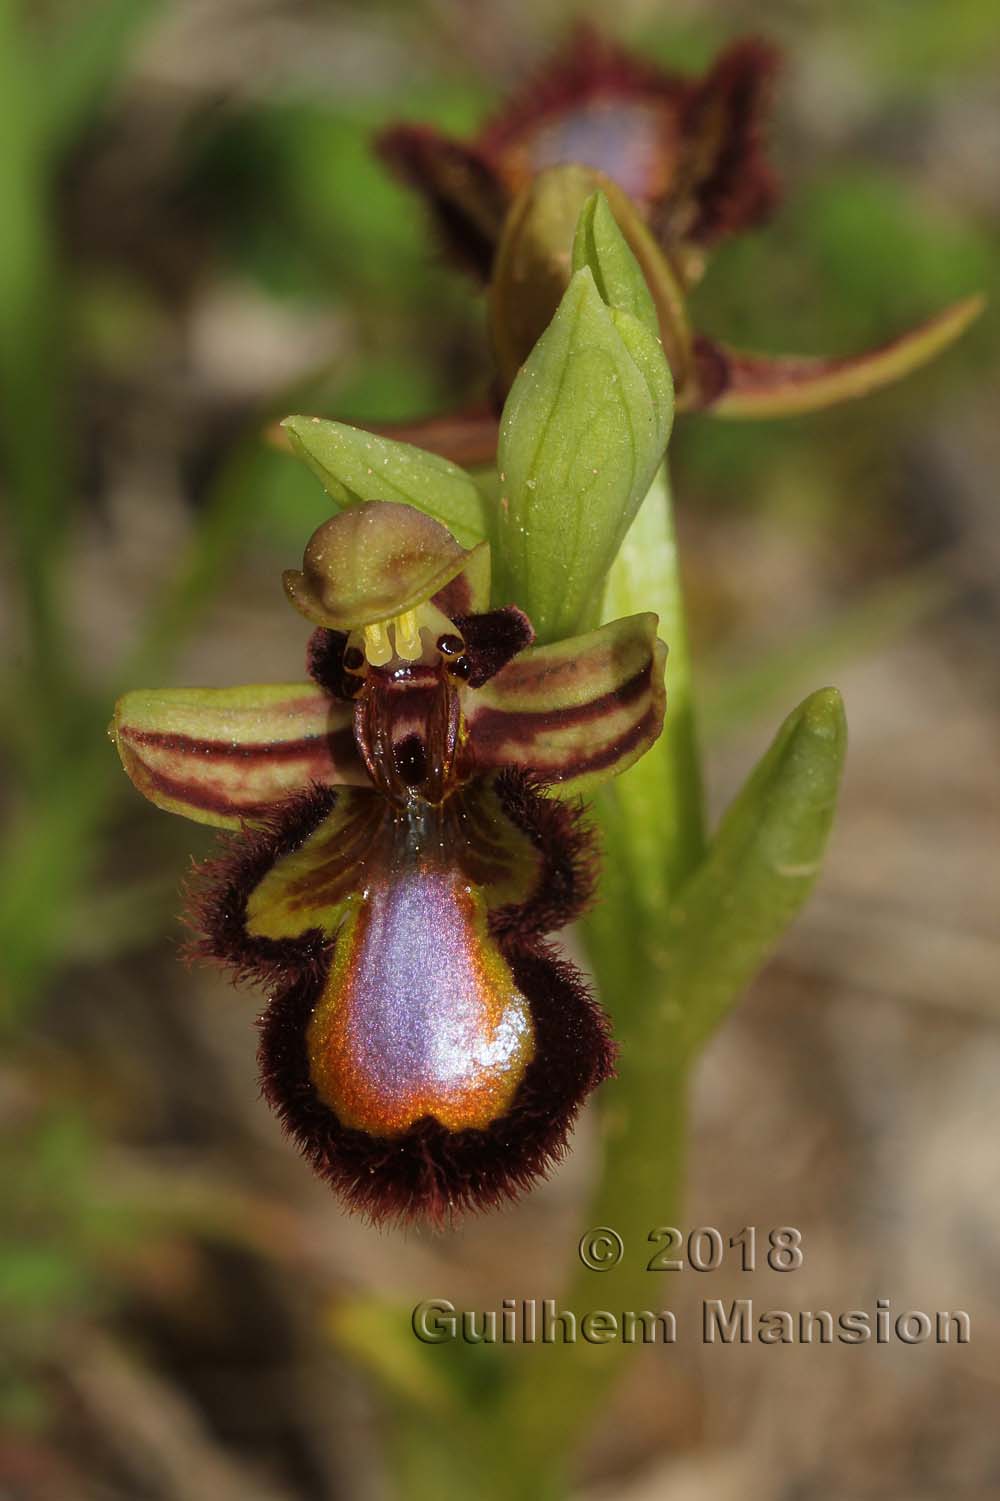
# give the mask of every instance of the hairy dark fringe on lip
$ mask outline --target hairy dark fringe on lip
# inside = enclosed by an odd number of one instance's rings
[[[298,848],[332,810],[338,795],[332,787],[315,785],[283,801],[257,823],[221,837],[217,855],[195,865],[185,887],[185,923],[191,935],[183,950],[188,961],[212,961],[230,968],[235,983],[256,980],[269,984],[286,983],[297,976],[322,977],[328,965],[331,942],[318,930],[290,940],[276,940],[252,937],[246,930],[246,905],[251,892],[280,858]]]
[[[528,940],[536,935],[558,930],[581,915],[594,900],[600,868],[600,854],[596,833],[586,822],[586,806],[578,799],[570,800],[544,794],[544,783],[513,767],[498,773],[493,785],[505,814],[530,839],[540,856],[538,875],[532,894],[522,902],[498,908],[490,916],[491,931],[500,938]]]
[[[447,253],[485,281],[489,278],[512,191],[503,176],[506,154],[554,119],[592,100],[638,102],[659,113],[665,153],[678,161],[666,184],[645,194],[652,230],[666,250],[681,242],[705,248],[763,221],[781,196],[776,176],[767,159],[765,135],[773,81],[782,61],[778,49],[755,36],[739,39],[721,53],[702,77],[674,72],[628,52],[589,24],[577,26],[566,43],[517,90],[471,142],[460,142],[424,125],[398,125],[380,133],[375,150],[397,176],[423,195]]]
[[[616,1052],[607,1019],[576,968],[539,940],[527,946],[510,940],[501,944],[517,985],[530,1003],[537,1047],[509,1111],[484,1130],[450,1131],[428,1117],[397,1136],[378,1137],[344,1126],[316,1094],[309,1073],[306,1031],[323,982],[313,975],[299,980],[274,996],[260,1022],[259,1061],[263,1093],[286,1130],[315,1170],[351,1208],[379,1225],[424,1219],[441,1228],[470,1211],[493,1208],[519,1195],[565,1156],[569,1131],[586,1096],[613,1072]]]

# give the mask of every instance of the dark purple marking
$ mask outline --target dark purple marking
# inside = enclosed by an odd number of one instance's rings
[[[487,742],[492,739],[513,742],[520,745],[530,744],[540,733],[593,722],[618,707],[625,706],[640,698],[649,688],[653,664],[651,660],[619,688],[582,703],[554,709],[506,709],[490,706],[475,709],[471,721],[473,737]]]
[[[301,737],[294,740],[237,744],[227,741],[204,739],[173,733],[139,730],[124,726],[118,734],[129,745],[142,745],[222,762],[258,760],[262,763],[314,759],[317,751],[326,748],[332,765],[355,759],[353,732],[348,728]]]

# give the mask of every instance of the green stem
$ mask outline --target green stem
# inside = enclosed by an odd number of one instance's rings
[[[646,1268],[656,1248],[648,1243],[649,1232],[657,1225],[677,1223],[682,1189],[687,1094],[683,1063],[672,1064],[669,1040],[660,1032],[655,1049],[628,1048],[621,1057],[614,1112],[608,1115],[605,1165],[601,1183],[583,1229],[608,1226],[620,1236],[624,1251],[618,1266],[600,1273],[578,1263],[564,1306],[579,1316],[594,1308],[620,1314],[662,1308],[662,1285]],[[523,1476],[531,1477],[534,1494],[544,1494],[543,1478],[550,1476],[552,1494],[558,1494],[559,1477],[572,1464],[629,1351],[619,1340],[601,1346],[579,1341],[575,1344],[540,1347],[529,1352],[499,1414],[508,1435],[504,1446]]]
[[[603,614],[609,620],[649,609],[659,614],[659,636],[668,644],[666,721],[661,738],[635,766],[599,793],[594,809],[601,834],[604,858],[601,900],[584,925],[587,944],[602,996],[613,1015],[619,1036],[628,1045],[631,1013],[661,982],[666,960],[662,939],[664,916],[677,890],[702,860],[706,847],[704,802],[690,660],[668,475],[665,464],[659,471],[611,571]]]
[[[604,1169],[585,1225],[610,1227],[621,1236],[625,1251],[618,1267],[600,1274],[578,1265],[566,1305],[580,1313],[596,1306],[617,1313],[645,1309],[660,1296],[655,1279],[645,1270],[653,1250],[647,1240],[652,1227],[677,1220],[682,1181],[687,1089],[686,1061],[680,1045],[680,1008],[661,1005],[667,974],[660,940],[669,901],[705,853],[705,822],[686,627],[667,470],[662,466],[611,570],[604,611],[606,620],[653,608],[660,617],[660,635],[669,645],[667,718],[663,735],[649,753],[598,798],[595,809],[605,846],[605,873],[600,902],[584,928],[601,998],[613,1017],[621,1048],[617,1079],[606,1100]],[[530,1353],[506,1401],[505,1420],[510,1426],[510,1452],[536,1488],[546,1472],[554,1479],[583,1436],[617,1374],[624,1351],[618,1342],[604,1346],[579,1344]]]
[[[603,616],[607,621],[650,609],[659,615],[659,635],[668,645],[666,722],[659,741],[631,770],[611,784],[605,803],[613,801],[621,812],[612,821],[617,856],[623,855],[638,878],[637,892],[645,911],[659,918],[677,888],[703,857],[706,844],[704,801],[693,695],[692,672],[667,464],[659,470],[612,569],[606,592]],[[598,808],[599,820],[604,823],[603,807]]]
[[[669,998],[666,959],[661,940],[670,899],[705,854],[705,826],[687,641],[666,470],[661,469],[625,542],[607,589],[606,619],[653,608],[660,615],[660,635],[669,643],[667,728],[657,745],[597,801],[595,810],[605,844],[605,868],[600,902],[584,929],[601,998],[613,1016],[621,1048],[617,1080],[607,1094],[604,1165],[600,1184],[581,1230],[605,1225],[620,1234],[624,1250],[619,1264],[608,1272],[594,1272],[578,1261],[563,1306],[578,1317],[590,1310],[658,1312],[664,1300],[660,1283],[646,1268],[655,1250],[647,1237],[657,1225],[678,1223],[682,1185],[689,1053],[682,1047],[682,1008]],[[571,1466],[628,1353],[620,1341],[598,1346],[578,1338],[576,1344],[533,1345],[510,1362],[487,1425],[474,1424],[480,1443],[476,1458],[476,1492],[497,1501],[528,1495],[547,1501],[566,1495]]]

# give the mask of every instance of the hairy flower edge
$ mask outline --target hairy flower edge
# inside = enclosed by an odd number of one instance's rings
[[[341,801],[379,805],[374,794],[315,787],[289,799],[254,828],[221,838],[219,855],[197,867],[188,887],[189,957],[221,963],[240,981],[263,981],[272,992],[261,1025],[259,1060],[263,1093],[285,1129],[313,1167],[350,1207],[378,1223],[421,1218],[440,1225],[467,1211],[492,1207],[516,1196],[563,1157],[571,1127],[586,1096],[613,1073],[615,1049],[607,1019],[577,969],[541,937],[577,917],[593,899],[598,867],[596,844],[579,801],[551,798],[525,773],[509,769],[492,780],[504,816],[528,839],[538,861],[528,890],[490,911],[489,929],[517,987],[530,1004],[535,1050],[507,1110],[482,1129],[453,1130],[427,1116],[400,1132],[382,1135],[345,1126],[320,1096],[311,1070],[308,1032],[335,960],[338,939],[314,928],[293,939],[266,939],[248,931],[247,908],[253,892],[283,857],[299,849]]]

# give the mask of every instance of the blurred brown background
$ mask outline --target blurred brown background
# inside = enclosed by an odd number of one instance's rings
[[[267,417],[304,406],[358,420],[408,418],[481,393],[488,377],[482,310],[470,287],[438,260],[418,208],[373,162],[370,132],[397,116],[468,128],[584,14],[652,57],[695,70],[734,34],[763,31],[786,49],[772,138],[787,196],[771,226],[720,252],[696,298],[701,326],[748,347],[839,353],[888,337],[959,295],[997,289],[1000,28],[989,0],[775,3],[620,1],[612,15],[564,0],[328,4],[315,0],[96,1],[15,7],[0,28],[0,235],[8,526],[3,562],[5,843],[0,888],[9,1012],[0,1077],[4,1227],[0,1258],[0,1496],[65,1501],[373,1501],[407,1494],[391,1467],[388,1408],[367,1363],[406,1373],[408,1308],[425,1296],[488,1309],[505,1297],[556,1295],[585,1226],[597,1121],[587,1118],[564,1170],[520,1205],[444,1236],[375,1232],[345,1217],[288,1146],[256,1094],[254,996],[178,964],[177,886],[207,832],[160,816],[130,791],[101,735],[115,688],[137,658],[153,682],[280,681],[299,672],[304,638],[277,581],[327,508],[317,484],[257,438]],[[683,418],[671,447],[715,809],[723,805],[785,711],[810,687],[835,680],[847,699],[852,749],[828,866],[805,916],[704,1060],[697,1082],[686,1226],[798,1225],[807,1259],[795,1275],[686,1272],[649,1293],[689,1324],[702,1297],[753,1297],[758,1307],[967,1309],[971,1345],[704,1348],[695,1338],[636,1356],[579,1470],[581,1493],[630,1501],[843,1501],[843,1497],[984,1501],[1000,1493],[1000,1330],[998,725],[997,314],[992,309],[959,346],[898,388],[818,417],[752,425]],[[344,1310],[373,1291],[399,1304],[398,1334],[359,1364],[344,1347]],[[45,160],[30,147],[52,111]],[[53,636],[49,591],[69,625]]]

